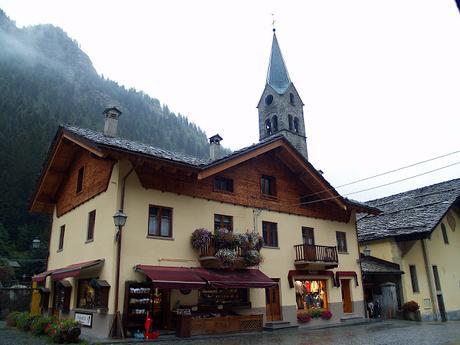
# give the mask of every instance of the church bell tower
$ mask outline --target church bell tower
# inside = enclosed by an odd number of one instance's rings
[[[298,93],[290,79],[276,36],[275,29],[273,29],[273,39],[270,58],[265,87],[257,107],[259,115],[259,140],[265,139],[271,136],[282,134],[307,160],[308,156],[303,108],[304,105]]]

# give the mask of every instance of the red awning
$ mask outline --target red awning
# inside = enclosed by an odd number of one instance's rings
[[[51,274],[51,278],[54,280],[60,280],[69,277],[77,277],[79,276],[81,271],[85,269],[92,268],[96,266],[101,265],[104,263],[104,259],[96,259],[98,260],[93,260],[69,265],[65,267],[54,270]]]
[[[190,268],[182,267],[148,266],[150,265],[135,265],[135,270],[143,273],[151,279],[155,287],[167,289],[199,289],[206,286],[206,282]]]
[[[358,277],[356,272],[352,271],[337,271],[336,274],[336,286],[339,287],[340,287],[340,278],[343,277],[353,277],[355,281],[355,286],[359,286]]]
[[[56,270],[48,270],[50,271],[45,271],[35,275],[32,277],[32,281],[34,281],[38,283],[41,282],[45,281],[47,276],[53,273]]]
[[[275,282],[259,270],[257,269],[243,269],[231,271],[212,269],[197,268],[193,270],[202,278],[215,288],[269,288],[278,284]]]

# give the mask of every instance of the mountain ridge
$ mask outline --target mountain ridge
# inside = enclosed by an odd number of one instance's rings
[[[97,73],[88,55],[80,49],[78,42],[69,37],[61,28],[48,24],[43,24],[19,28],[0,8],[0,105],[0,210],[0,238],[5,239],[0,246],[0,256],[27,256],[33,238],[39,238],[46,248],[50,217],[27,214],[27,206],[52,139],[61,123],[101,131],[103,127],[103,111],[105,107],[117,105],[123,111],[118,128],[121,137],[201,158],[209,158],[209,151],[205,132],[182,115],[171,112],[167,105],[161,104],[159,100],[133,88],[128,89]]]

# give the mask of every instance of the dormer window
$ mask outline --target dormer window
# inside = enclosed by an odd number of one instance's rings
[[[214,180],[214,191],[227,192],[233,192],[233,180],[231,179],[219,176],[216,176]]]
[[[277,132],[278,130],[278,119],[276,115],[274,116],[273,116],[272,120],[272,124],[273,132]]]
[[[272,128],[271,123],[269,119],[267,119],[265,123],[266,134],[268,135],[268,136],[272,134]]]
[[[83,188],[84,169],[84,166],[82,166],[78,171],[77,179],[76,192],[77,194],[81,192]]]
[[[275,197],[276,195],[276,178],[272,176],[262,175],[261,178],[261,191],[262,195]]]

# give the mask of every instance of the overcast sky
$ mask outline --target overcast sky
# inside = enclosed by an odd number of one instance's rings
[[[310,161],[335,186],[427,159],[460,150],[460,15],[454,0],[426,0],[234,1],[36,1],[0,0],[0,7],[20,26],[49,23],[59,26],[80,43],[81,47],[89,56],[98,72],[126,86],[142,90],[166,104],[176,113],[182,113],[206,131],[208,136],[218,133],[224,138],[223,145],[236,149],[258,141],[258,121],[256,105],[264,87],[272,37],[272,13],[275,14],[277,35],[291,79],[303,99]],[[348,196],[363,201],[454,178],[460,177],[460,164],[436,172],[378,189]],[[339,192],[346,194],[415,175],[460,161],[460,152],[435,161],[344,188],[339,188]]]

